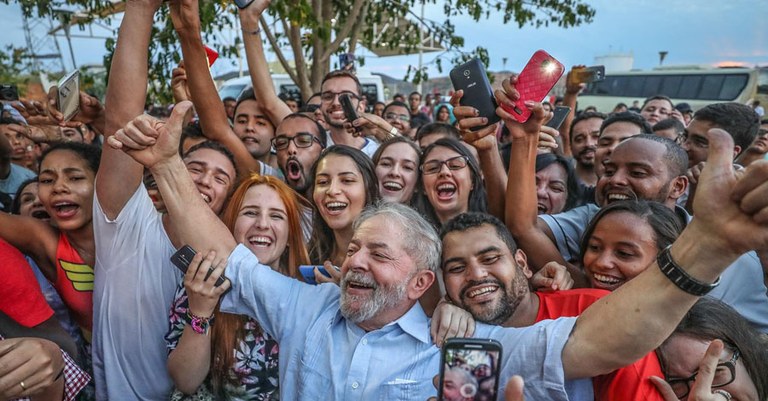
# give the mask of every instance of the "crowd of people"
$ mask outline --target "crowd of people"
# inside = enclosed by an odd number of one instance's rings
[[[220,99],[209,71],[201,35],[198,0],[126,2],[104,101],[81,92],[79,113],[66,122],[58,108],[54,88],[47,102],[25,100],[4,104],[0,128],[0,273],[0,400],[285,400],[348,399],[426,400],[438,393],[442,346],[451,337],[496,339],[503,347],[497,372],[488,366],[469,369],[454,361],[443,367],[444,381],[473,386],[472,392],[442,391],[444,400],[474,400],[499,399],[607,401],[611,400],[768,401],[768,125],[750,104],[714,103],[695,111],[660,94],[649,98],[634,111],[621,104],[608,113],[578,103],[583,84],[569,83],[559,103],[573,109],[560,128],[547,127],[554,105],[520,100],[516,77],[506,78],[492,95],[500,106],[529,108],[532,117],[522,124],[499,106],[500,123],[490,124],[456,91],[447,102],[415,92],[386,103],[367,104],[354,72],[333,70],[322,79],[321,90],[302,103],[276,95],[266,62],[259,22],[270,0],[256,0],[238,13],[252,84],[238,99]],[[168,7],[185,61],[174,70],[171,86],[176,104],[167,118],[146,114],[147,58],[154,18],[160,7]],[[186,245],[197,251],[184,271],[173,264],[174,254]],[[359,117],[348,121],[340,100],[349,97]],[[310,265],[315,285],[299,269]]]

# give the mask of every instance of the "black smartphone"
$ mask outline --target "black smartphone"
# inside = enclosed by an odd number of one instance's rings
[[[552,118],[544,125],[558,130],[570,112],[571,108],[567,106],[556,106],[553,112],[554,114]]]
[[[477,57],[465,63],[460,65],[451,70],[449,75],[453,86],[455,90],[463,90],[463,96],[460,101],[460,105],[473,107],[479,111],[479,117],[486,117],[488,120],[488,125],[496,123],[500,120],[496,113],[497,104],[483,64]],[[484,127],[476,127],[471,130],[476,131]]]
[[[354,106],[353,105],[350,98],[347,94],[343,94],[339,96],[339,101],[343,109],[346,120],[351,124],[355,120],[359,117],[358,116]],[[356,130],[360,130],[357,127]]]
[[[250,5],[253,1],[254,0],[234,0],[234,1],[236,5],[239,9],[244,9]]]
[[[15,101],[19,100],[18,90],[16,85],[12,84],[0,84],[0,101]]]
[[[170,257],[171,261],[182,273],[186,274],[188,268],[192,260],[196,254],[196,251],[188,245],[185,245],[176,252]],[[217,287],[223,284],[227,278],[223,275],[216,280],[215,286]],[[211,274],[212,270],[209,270],[206,276],[206,280],[210,274]]]
[[[61,79],[58,83],[57,95],[57,105],[60,112],[62,113],[64,121],[68,121],[74,117],[79,111],[79,70],[75,70]]]
[[[438,400],[452,400],[457,399],[466,400],[497,399],[500,371],[499,367],[502,350],[501,344],[494,340],[488,339],[451,338],[443,345],[441,360],[440,380],[438,390]]]

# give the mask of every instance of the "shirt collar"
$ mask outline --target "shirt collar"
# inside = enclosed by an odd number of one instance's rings
[[[405,314],[398,319],[386,325],[378,330],[391,330],[395,327],[399,327],[404,332],[419,341],[426,344],[432,344],[429,328],[430,320],[418,302],[416,302],[414,306],[408,310]],[[360,327],[353,323],[344,319],[340,309],[336,312],[335,321],[337,323],[344,321],[351,327],[363,331]]]

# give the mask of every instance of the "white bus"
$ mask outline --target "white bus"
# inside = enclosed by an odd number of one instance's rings
[[[631,71],[606,74],[605,80],[588,85],[578,98],[579,110],[593,105],[601,112],[611,112],[618,103],[624,103],[630,107],[635,99],[642,104],[645,98],[656,95],[664,95],[670,97],[674,103],[688,102],[694,111],[711,103],[726,102],[735,102],[746,104],[750,99],[759,100],[762,105],[768,105],[768,67],[752,68],[732,68],[688,67],[660,67],[650,71]]]
[[[377,75],[367,74],[362,74],[359,72],[357,76],[362,88],[363,94],[366,98],[368,106],[371,107],[378,101],[383,101],[384,97],[383,86],[381,77]],[[274,84],[275,90],[278,95],[284,94],[290,98],[297,101],[299,104],[303,104],[305,99],[301,99],[301,93],[298,87],[287,74],[272,74],[272,79]],[[229,80],[224,83],[219,89],[219,94],[222,99],[229,97],[237,99],[244,89],[252,88],[251,76],[247,75],[246,76]]]

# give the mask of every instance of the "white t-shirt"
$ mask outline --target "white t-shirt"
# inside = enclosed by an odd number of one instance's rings
[[[154,208],[144,186],[140,185],[115,220],[110,221],[102,210],[96,195],[94,195],[93,222],[96,252],[94,300],[93,354],[94,376],[97,389],[97,400],[167,400],[173,384],[166,368],[167,352],[164,336],[168,329],[168,311],[174,297],[174,293],[182,278],[181,272],[173,266],[169,259],[175,250],[163,227],[161,216]]]

